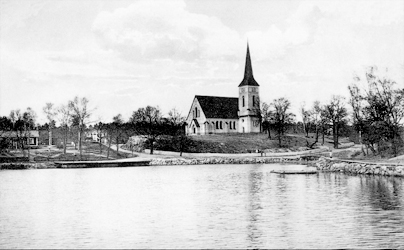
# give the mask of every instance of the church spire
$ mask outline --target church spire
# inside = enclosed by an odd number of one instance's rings
[[[251,61],[249,49],[249,44],[247,41],[247,52],[246,57],[245,70],[244,77],[242,81],[238,87],[245,86],[259,86],[257,82],[255,80],[253,76],[253,73]]]
[[[250,53],[249,50],[249,45],[247,41],[247,51],[246,58],[245,69],[244,78],[247,77],[252,77],[253,75],[251,63]]]

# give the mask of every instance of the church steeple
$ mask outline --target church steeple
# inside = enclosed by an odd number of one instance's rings
[[[248,41],[247,43],[247,52],[246,57],[245,70],[244,77],[242,81],[239,85],[238,87],[245,86],[259,86],[259,85],[255,80],[253,76],[253,73],[251,61]]]

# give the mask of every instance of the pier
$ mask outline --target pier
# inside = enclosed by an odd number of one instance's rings
[[[53,162],[56,164],[57,168],[90,168],[111,167],[130,167],[149,166],[150,160],[132,158],[132,159],[109,160],[97,161],[61,161]]]

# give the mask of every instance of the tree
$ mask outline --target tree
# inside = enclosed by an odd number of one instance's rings
[[[37,116],[34,110],[32,110],[29,106],[25,112],[24,112],[22,117],[24,122],[24,126],[25,136],[27,143],[28,155],[28,159],[30,156],[30,147],[31,129],[32,131],[35,127],[35,121]]]
[[[28,158],[30,155],[30,147],[29,143],[30,143],[31,130],[35,128],[35,124],[36,114],[32,109],[28,107],[26,111],[22,113],[19,109],[11,111],[9,118],[12,124],[12,130],[14,135],[16,139],[17,148],[20,148],[25,157],[25,146],[28,150]]]
[[[168,116],[168,121],[172,123],[173,124],[181,124],[185,122],[185,117],[183,117],[179,111],[174,108],[173,109],[169,111]]]
[[[293,122],[295,115],[287,111],[290,109],[290,101],[285,98],[278,98],[280,99],[275,99],[271,104],[271,105],[273,109],[272,115],[273,119],[273,125],[275,129],[276,133],[276,137],[278,138],[279,147],[281,147],[281,140],[289,125]]]
[[[54,122],[54,118],[57,114],[57,112],[54,108],[54,104],[52,103],[46,103],[45,107],[43,107],[43,111],[45,114],[47,118],[49,123],[48,126],[48,130],[49,142],[48,144],[49,146],[52,145],[52,129],[53,129],[55,124]]]
[[[314,142],[310,144],[306,141],[307,145],[309,148],[313,148],[316,143],[318,142],[320,130],[322,133],[322,144],[324,144],[324,137],[326,129],[326,125],[328,121],[328,120],[325,115],[325,106],[321,105],[319,101],[314,101],[313,106],[310,110],[304,111],[308,113],[308,117],[309,117],[307,124],[309,124],[313,127],[314,127],[315,134],[315,138]]]
[[[10,145],[11,140],[10,135],[11,130],[12,132],[12,126],[13,126],[12,122],[8,117],[4,116],[2,117],[0,117],[0,152],[2,152],[8,149]]]
[[[107,124],[105,124],[101,122],[98,123],[94,125],[94,129],[96,130],[97,134],[97,141],[99,144],[100,155],[102,152],[102,142],[103,140],[106,136],[106,132]]]
[[[72,111],[69,105],[62,105],[57,108],[56,116],[60,124],[60,127],[62,131],[63,137],[63,151],[65,155],[66,153],[67,140],[68,136],[70,127],[72,124]]]
[[[180,153],[180,156],[182,156],[183,151],[187,149],[192,140],[186,135],[185,130],[186,123],[185,122],[185,117],[183,117],[174,107],[168,114],[168,120],[167,118],[168,123],[166,124],[167,128],[165,130],[172,136],[173,140],[173,144],[176,145]]]
[[[367,89],[364,90],[366,94],[362,94],[361,90],[355,83],[348,87],[351,95],[350,102],[353,109],[353,118],[355,127],[360,136],[360,140],[366,145],[366,148],[370,148],[374,154],[381,151],[381,144],[389,144],[392,153],[396,156],[400,145],[402,145],[402,139],[400,135],[400,130],[403,126],[402,121],[404,117],[404,88],[395,88],[397,83],[389,78],[377,76],[378,70],[376,67],[369,67],[365,74],[365,78],[367,83]],[[362,79],[358,76],[355,76],[355,80],[358,84]]]
[[[107,159],[109,159],[111,146],[113,140],[114,134],[114,128],[112,123],[103,124],[106,131],[106,137],[108,142],[107,153]]]
[[[86,97],[80,98],[76,96],[73,100],[74,101],[69,101],[68,105],[72,112],[71,115],[74,122],[74,119],[77,123],[78,129],[78,139],[80,155],[80,160],[82,157],[82,138],[84,130],[86,125],[89,121],[89,119],[92,113],[93,112],[88,109],[88,104],[89,100],[85,98]]]
[[[339,131],[340,127],[344,121],[344,120],[347,115],[347,111],[344,105],[344,97],[340,96],[333,96],[331,100],[328,104],[325,105],[325,110],[324,114],[329,120],[332,124],[333,138],[334,148],[338,148]]]
[[[134,111],[129,121],[134,132],[139,135],[145,136],[150,144],[150,154],[153,154],[154,148],[154,144],[159,137],[167,133],[165,125],[165,121],[166,120],[162,119],[160,108],[158,107],[147,106],[146,108],[140,108],[136,111]]]
[[[308,137],[309,129],[309,125],[311,117],[311,113],[310,111],[305,109],[305,104],[303,103],[300,108],[300,110],[302,118],[303,129],[306,135],[306,137]]]
[[[254,115],[258,118],[257,122],[259,123],[260,127],[260,131],[267,132],[268,134],[268,138],[271,139],[271,133],[270,133],[272,118],[272,113],[270,109],[270,105],[264,102],[261,103],[259,98],[258,96],[255,100],[255,104],[253,106],[253,111]]]
[[[116,145],[116,151],[118,155],[119,149],[119,143],[124,132],[124,122],[121,114],[119,114],[113,117],[113,121],[111,124],[110,128],[110,132],[112,132],[112,136],[114,137]]]

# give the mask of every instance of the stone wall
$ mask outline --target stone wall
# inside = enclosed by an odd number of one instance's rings
[[[360,162],[335,160],[325,159],[327,158],[322,157],[314,164],[318,170],[336,172],[341,172],[349,174],[357,174],[374,175],[393,176],[397,176],[404,177],[404,166],[401,166],[389,164],[380,164]]]
[[[213,157],[211,158],[201,158],[187,159],[181,158],[159,159],[151,159],[150,165],[154,166],[169,165],[192,165],[215,164],[259,164],[280,163],[304,163],[295,158],[276,157],[278,158],[261,158],[257,157],[253,158],[225,158]]]

